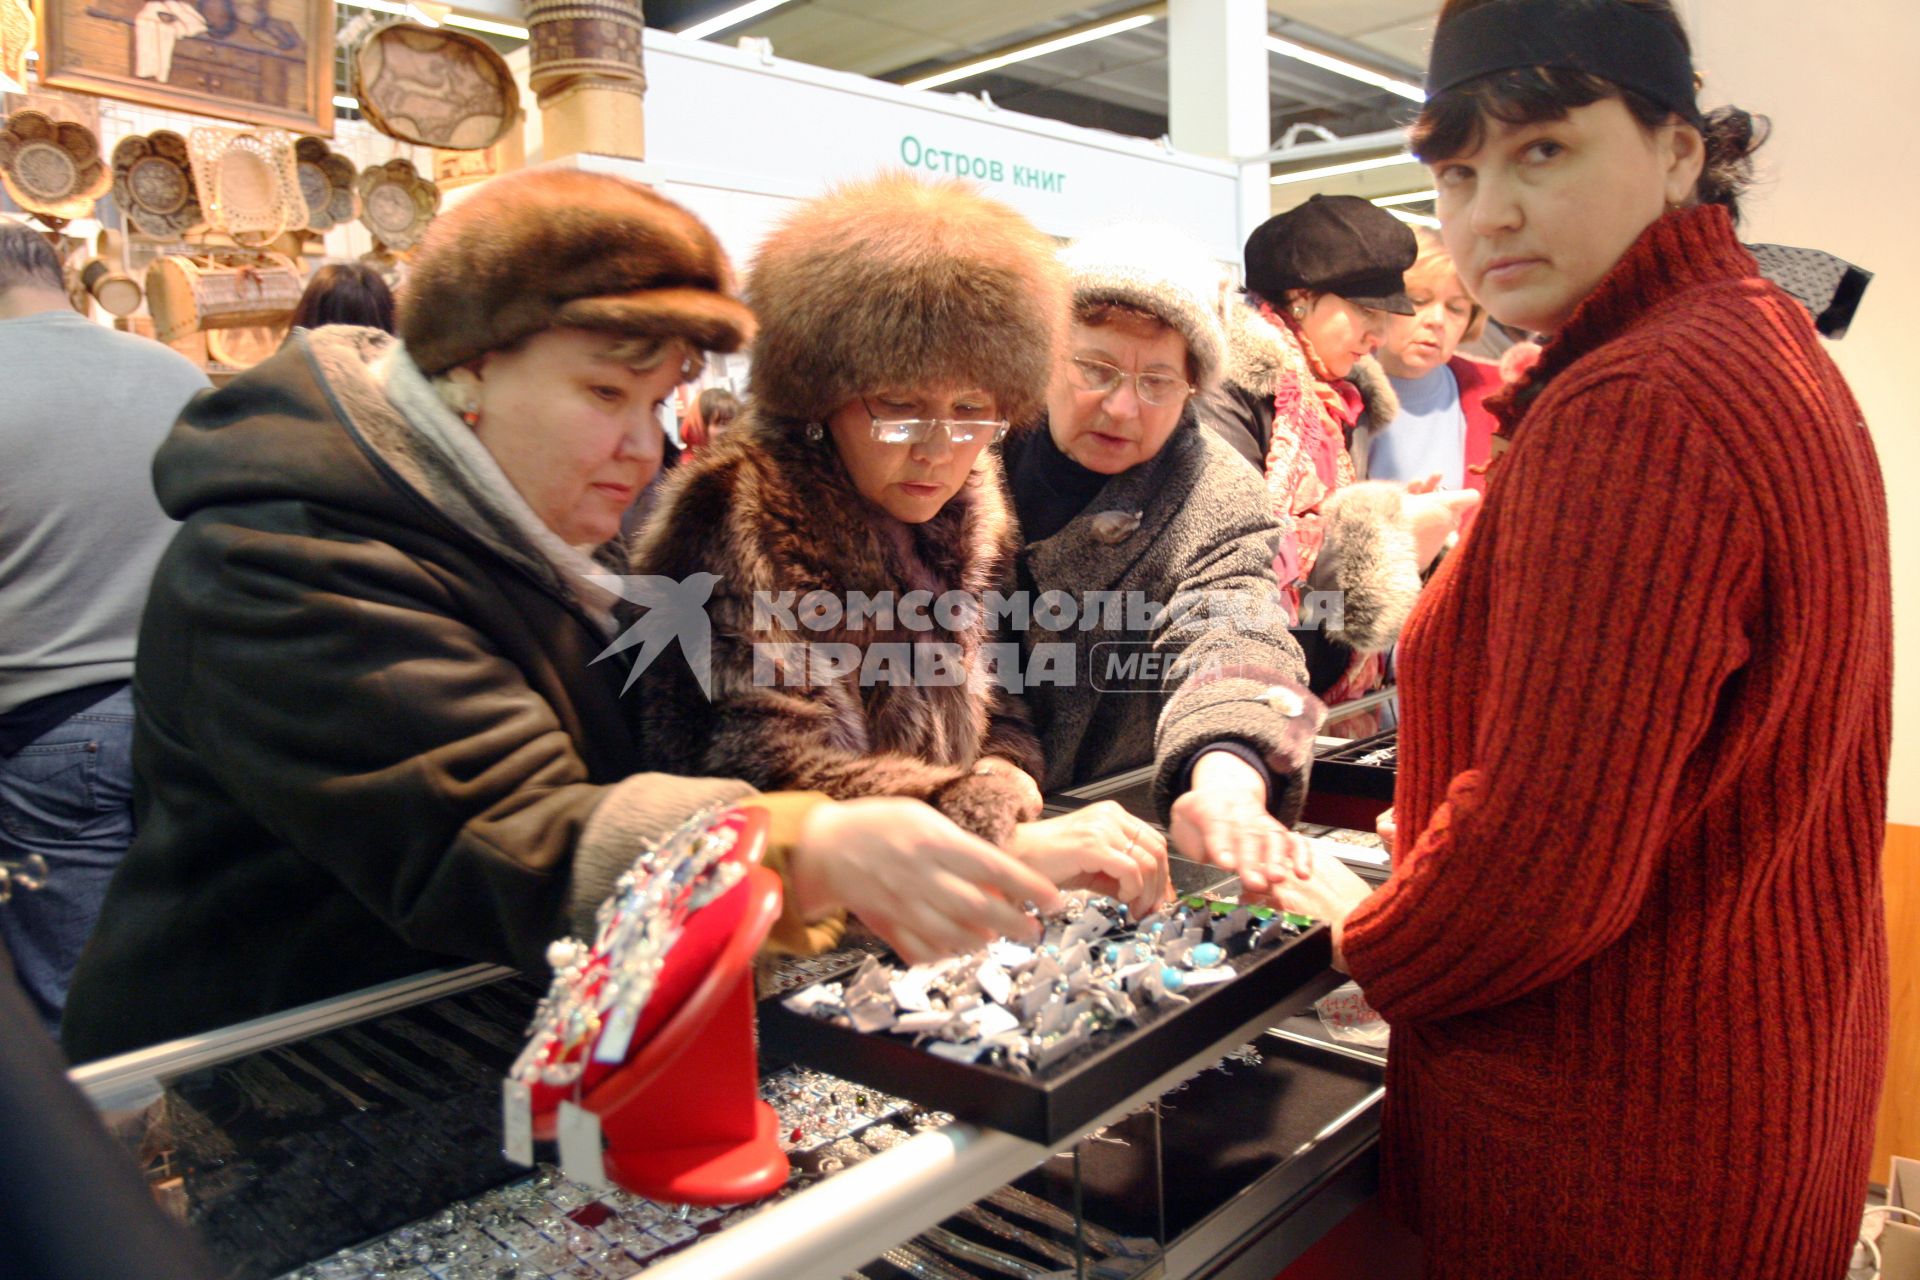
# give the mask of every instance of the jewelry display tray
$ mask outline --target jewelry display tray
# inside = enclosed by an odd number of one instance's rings
[[[901,1035],[863,1032],[789,1010],[782,1002],[792,991],[759,1002],[759,1030],[763,1057],[820,1070],[1037,1143],[1054,1146],[1214,1042],[1226,1053],[1236,1032],[1265,1014],[1282,1017],[1299,991],[1328,970],[1331,962],[1330,930],[1321,923],[1295,938],[1228,959],[1239,975],[1233,980],[1193,991],[1186,1005],[1150,1005],[1133,1026],[1097,1033],[1089,1044],[1032,1076],[985,1062],[963,1063],[934,1056]],[[839,981],[853,974],[857,960],[841,972],[822,975],[817,982]]]
[[[1316,755],[1312,766],[1311,787],[1314,792],[1358,797],[1392,804],[1397,772],[1397,757],[1391,755],[1383,760],[1378,758],[1382,752],[1393,752],[1397,747],[1397,726],[1356,740]]]

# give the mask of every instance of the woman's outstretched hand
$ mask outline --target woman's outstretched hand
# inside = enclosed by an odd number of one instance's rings
[[[805,917],[816,919],[839,907],[859,917],[911,965],[976,950],[998,936],[1033,941],[1039,926],[1024,904],[1048,911],[1059,907],[1059,893],[1052,882],[1035,870],[970,833],[920,801],[895,798],[872,798],[822,804],[807,816],[788,865],[788,891]]]

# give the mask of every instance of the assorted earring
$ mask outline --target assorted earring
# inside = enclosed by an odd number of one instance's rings
[[[1147,1006],[1186,1004],[1185,991],[1234,979],[1238,971],[1230,960],[1301,934],[1314,923],[1308,916],[1190,895],[1134,921],[1126,905],[1104,895],[1074,890],[1064,895],[1062,911],[1044,920],[1041,940],[1035,947],[1000,939],[972,955],[902,969],[867,956],[850,975],[785,994],[781,1003],[794,1012],[866,1033],[887,1032],[906,1037],[934,1056],[960,1063],[986,1062],[1026,1075],[1044,1071],[1109,1030],[1139,1021]]]
[[[480,416],[480,388],[478,378],[469,369],[458,368],[434,380],[433,384],[443,402],[470,427],[477,426]]]
[[[811,422],[805,425],[803,435],[808,442],[817,444],[825,438],[825,430],[823,424],[816,422]]]

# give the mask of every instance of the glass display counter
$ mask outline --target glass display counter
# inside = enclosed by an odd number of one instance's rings
[[[611,1280],[644,1273],[651,1280],[825,1280],[857,1274],[872,1280],[1074,1277],[1272,1277],[1372,1191],[1383,1058],[1329,1040],[1311,1015],[1294,1016],[1338,980],[1330,972],[1220,1042],[1194,1045],[1190,1058],[1053,1150],[814,1072],[763,1061],[763,1094],[781,1114],[793,1177],[782,1194],[752,1206],[688,1209],[569,1181],[550,1162],[528,1171],[500,1155],[500,1085],[544,985],[496,967],[473,966],[398,983],[84,1067],[73,1074],[145,1170],[157,1199],[189,1224],[235,1280]],[[1230,895],[1234,886],[1216,870],[1175,860],[1178,887]]]

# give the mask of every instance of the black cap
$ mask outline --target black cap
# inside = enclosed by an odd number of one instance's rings
[[[1418,258],[1418,244],[1408,225],[1361,197],[1316,195],[1304,204],[1267,220],[1252,232],[1245,246],[1246,287],[1252,292],[1276,302],[1290,289],[1303,289],[1334,294],[1358,305],[1403,315],[1415,315],[1416,308],[1405,293],[1404,273]]]

